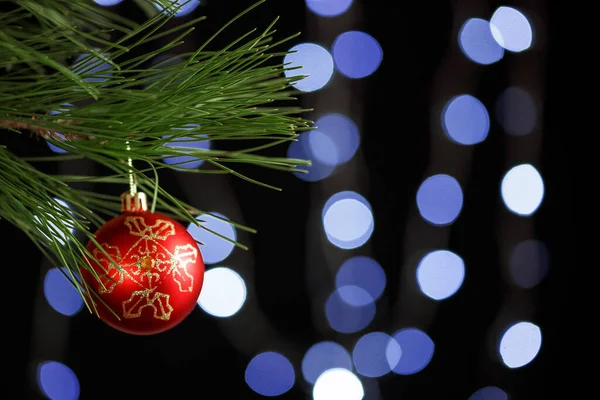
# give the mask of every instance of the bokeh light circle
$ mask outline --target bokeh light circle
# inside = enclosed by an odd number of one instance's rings
[[[529,21],[525,15],[520,11],[512,7],[500,6],[493,14],[490,20],[492,34],[497,43],[505,49],[512,52],[521,52],[530,48],[533,40],[533,31]]]
[[[453,141],[459,144],[466,145],[473,145],[482,142],[487,138],[490,126],[490,120],[488,112],[485,106],[476,98],[468,94],[464,94],[455,97],[450,100],[443,111],[442,116],[442,126],[447,136]]]
[[[366,328],[374,319],[376,312],[376,307],[374,302],[367,291],[357,286],[345,286],[334,291],[328,298],[325,304],[325,314],[328,322],[332,329],[341,333],[353,333],[358,332]],[[343,300],[341,293],[346,290],[352,294],[346,294],[347,297],[351,296],[358,299],[364,305],[358,306],[352,305]]]
[[[500,341],[498,350],[504,364],[510,368],[520,368],[530,363],[536,357],[540,350],[542,342],[542,336],[540,328],[536,325],[530,322],[522,321],[511,325],[503,334]]]
[[[354,0],[305,0],[307,6],[310,11],[319,16],[324,17],[335,17],[344,14],[351,6]]]
[[[494,36],[489,22],[479,18],[471,18],[464,23],[459,31],[458,38],[460,48],[465,56],[474,62],[483,65],[488,65],[497,62],[502,59],[504,55],[504,48],[498,44]]]
[[[56,361],[47,361],[39,364],[37,371],[37,379],[40,390],[51,400],[75,400],[79,399],[80,393],[80,386],[79,381],[76,375],[68,366]]]
[[[211,144],[210,140],[199,140],[195,138],[185,137],[178,137],[173,140],[165,143],[165,147],[176,148],[183,152],[193,151],[202,150],[211,150]],[[163,159],[166,164],[173,165],[181,168],[192,169],[196,169],[205,161],[194,156],[168,156]],[[200,125],[196,124],[187,124],[183,127],[179,128],[172,128],[172,130],[192,130]],[[168,139],[173,136],[165,135],[162,139]]]
[[[335,40],[332,46],[332,52],[337,70],[343,75],[349,78],[356,79],[363,78],[372,75],[379,67],[383,58],[383,51],[380,45],[376,39],[367,33],[359,31],[348,31],[339,35]]]
[[[173,7],[179,7],[174,14],[175,17],[183,17],[193,12],[200,4],[200,0],[170,0],[171,4],[173,4]],[[153,1],[155,7],[160,11],[164,11],[162,12],[167,13],[171,10]]]
[[[199,246],[205,264],[213,264],[221,262],[229,256],[235,247],[234,243],[237,239],[237,234],[235,228],[229,223],[225,221],[229,220],[222,214],[215,212],[200,215],[196,218],[200,223],[201,227],[191,223],[188,226],[188,231],[194,239],[201,243]],[[228,241],[211,232],[215,232],[229,239]]]
[[[518,87],[509,87],[500,95],[496,104],[496,111],[497,119],[507,134],[514,136],[523,136],[531,133],[536,125],[537,117],[537,109],[534,101],[530,94],[522,88]]]
[[[210,269],[205,272],[202,290],[198,299],[198,305],[207,313],[213,316],[223,318],[232,316],[240,310],[244,304],[247,296],[247,291],[245,283],[243,279],[237,272],[225,267],[216,267]]]
[[[89,54],[83,54],[74,59],[73,72],[84,77],[84,81],[91,83],[101,82],[105,82],[108,78],[112,77],[112,72],[108,71],[104,73],[101,72],[112,69],[112,65],[100,58]],[[106,54],[103,54],[104,59],[108,58]]]
[[[62,268],[62,272],[57,268],[51,268],[46,274],[44,281],[44,291],[45,297],[48,303],[54,310],[63,315],[68,316],[72,316],[78,313],[83,308],[84,302],[79,292],[63,274],[64,273],[69,277],[69,273],[66,268]]]
[[[124,0],[94,0],[94,2],[102,6],[111,6],[116,5],[122,2]]]
[[[391,371],[398,363],[401,357],[402,351],[399,345],[394,338],[383,332],[371,332],[362,336],[355,344],[352,355],[354,364],[358,373],[363,376],[368,377],[375,378],[383,376]]]
[[[391,336],[399,346],[401,350],[401,355],[398,360],[396,345],[391,342],[388,348],[386,348],[386,355],[388,362],[394,373],[401,375],[411,375],[417,373],[422,370],[428,365],[432,358],[434,353],[434,343],[426,333],[416,328],[403,328]]]
[[[329,341],[325,341],[314,344],[307,350],[303,358],[301,367],[304,378],[308,383],[314,384],[320,375],[327,370],[335,368],[340,368],[352,370],[353,366],[351,355],[344,347],[337,343]]]
[[[325,371],[317,380],[313,388],[313,400],[362,400],[365,394],[363,386],[359,378],[349,370],[340,368],[336,368]]]
[[[364,290],[371,296],[367,297],[372,301],[379,299],[385,289],[386,283],[386,277],[385,272],[379,263],[370,257],[364,256],[355,256],[345,261],[340,267],[336,275],[336,288],[351,287],[358,287]],[[340,291],[341,299],[354,306],[363,306],[365,298],[355,291],[347,291]]]
[[[293,159],[311,160],[312,164],[309,166],[304,166],[298,167],[306,172],[292,172],[296,177],[307,182],[314,182],[322,180],[330,176],[335,169],[335,165],[322,163],[313,155],[310,140],[311,134],[315,131],[310,131],[300,135],[296,141],[291,142],[288,148],[287,157]],[[337,160],[337,153],[335,157]]]
[[[509,261],[509,269],[511,280],[517,286],[526,289],[530,289],[536,286],[543,280],[547,273],[549,268],[550,258],[548,247],[543,242],[536,240],[526,240],[519,243],[513,248]]]
[[[337,166],[347,162],[354,156],[358,149],[360,142],[360,138],[358,129],[355,123],[349,118],[340,114],[327,114],[317,120],[315,124],[317,129],[307,133],[309,138],[308,142],[311,152],[316,160],[323,164],[331,166]]]
[[[291,78],[301,76],[307,76],[302,79],[291,83],[295,88],[304,92],[313,92],[324,87],[329,83],[334,71],[334,62],[330,53],[322,46],[312,43],[301,43],[291,48],[284,57],[283,64],[286,64],[284,73],[286,77]]]
[[[510,169],[503,178],[501,184],[501,191],[502,199],[509,211],[521,216],[530,216],[538,209],[542,202],[545,192],[543,179],[535,167],[530,164],[521,164]]]
[[[443,300],[455,294],[461,286],[463,282],[465,274],[465,267],[462,258],[450,251],[444,250],[437,250],[429,253],[424,256],[419,263],[416,273],[419,287],[424,294],[434,300]]]
[[[245,381],[252,390],[261,395],[270,397],[279,396],[289,391],[293,386],[295,382],[295,375],[293,366],[287,358],[280,354],[275,352],[264,352],[255,356],[249,363],[245,372]]]
[[[508,396],[506,392],[499,388],[494,386],[488,386],[479,389],[470,396],[468,400],[508,400]]]
[[[52,115],[59,115],[63,113],[63,111],[68,111],[69,108],[73,106],[69,102],[61,105],[60,109],[56,110],[52,110],[47,114]],[[63,148],[59,147],[47,140],[45,141],[52,152],[59,153],[68,153],[68,150]],[[65,142],[66,140],[65,136],[59,132],[54,132],[54,136],[57,136],[54,139],[62,141],[62,144],[68,146]]]
[[[328,199],[323,208],[322,215],[323,226],[328,240],[334,245],[343,249],[352,249],[357,248],[363,245],[369,240],[374,229],[374,221],[371,206],[365,198],[356,192],[348,191],[343,191],[335,194]]]
[[[463,194],[459,183],[455,178],[445,174],[438,174],[429,177],[423,181],[417,192],[416,199],[419,212],[422,217],[431,224],[439,226],[448,225],[454,222],[461,212],[463,204]]]

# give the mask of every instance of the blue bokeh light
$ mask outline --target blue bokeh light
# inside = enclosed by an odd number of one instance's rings
[[[308,142],[311,151],[317,161],[328,166],[337,166],[347,162],[354,156],[359,147],[360,141],[360,137],[358,129],[355,123],[349,118],[340,114],[328,114],[318,119],[315,124],[317,129],[309,132],[309,138]]]
[[[379,299],[385,289],[386,283],[386,277],[385,272],[378,262],[371,258],[366,256],[356,256],[345,261],[341,266],[336,275],[336,284],[337,288],[350,287],[359,287],[368,293],[371,301]],[[365,297],[360,291],[352,290],[340,291],[340,295],[343,300],[354,306],[363,306]]]
[[[84,81],[91,83],[100,82],[104,82],[113,75],[109,70],[105,73],[99,74],[103,71],[112,68],[112,65],[97,57],[89,54],[83,54],[74,59],[73,72],[84,77]],[[103,55],[104,58],[108,58],[107,55]]]
[[[51,268],[46,274],[44,281],[44,292],[46,299],[51,307],[58,312],[66,316],[72,316],[78,313],[82,308],[84,304],[81,296],[77,289],[72,285],[58,268]],[[68,277],[69,274],[67,269],[63,267],[61,270],[65,272]]]
[[[470,396],[468,400],[508,400],[508,396],[506,392],[499,388],[494,386],[488,386],[479,389]]]
[[[531,289],[540,283],[544,278],[548,272],[550,260],[549,250],[543,242],[536,240],[526,240],[517,244],[512,251],[509,261],[509,268],[510,276],[514,284],[525,289]]]
[[[111,6],[116,5],[122,2],[124,0],[94,0],[94,2],[102,6]]]
[[[459,215],[462,209],[463,203],[463,195],[461,187],[456,179],[448,175],[442,174],[438,174],[427,178],[421,185],[417,192],[416,200],[419,211],[422,217],[427,221],[434,225],[441,226],[451,224]]]
[[[416,328],[405,328],[398,331],[392,336],[400,347],[402,354],[394,367],[393,364],[397,359],[397,353],[393,344],[386,350],[387,358],[394,373],[401,375],[409,375],[417,373],[426,367],[432,359],[434,352],[434,343],[426,333]]]
[[[56,361],[47,361],[39,364],[37,371],[37,378],[39,387],[44,394],[51,400],[77,400],[80,395],[80,385],[77,376],[68,366]]]
[[[287,358],[280,354],[275,352],[265,352],[255,356],[249,363],[245,372],[245,381],[250,388],[257,393],[264,396],[279,396],[287,392],[294,386],[295,380],[295,375],[293,366]]]
[[[473,145],[482,142],[487,138],[490,126],[490,120],[488,112],[485,106],[477,99],[471,95],[466,94],[453,97],[447,104],[442,114],[442,126],[447,136],[456,143],[464,145]]]
[[[176,7],[180,6],[174,14],[175,17],[182,17],[187,15],[194,11],[200,4],[200,0],[171,0],[172,5]],[[162,6],[160,4],[154,3],[154,6],[160,11],[164,10],[164,13],[168,13],[169,9]]]
[[[331,327],[336,331],[342,333],[353,333],[361,331],[369,325],[374,319],[376,312],[376,307],[374,302],[368,293],[362,288],[355,286],[348,286],[337,289],[333,292],[326,301],[325,308],[326,317]],[[345,290],[354,291],[353,297],[359,297],[356,293],[361,292],[361,302],[365,305],[361,306],[354,306],[343,300],[340,292]],[[370,299],[370,301],[366,301],[363,299]]]
[[[289,158],[298,159],[311,160],[312,165],[299,167],[306,172],[292,172],[298,178],[308,182],[315,182],[325,179],[331,175],[335,169],[335,166],[322,163],[313,155],[310,144],[310,135],[315,131],[310,131],[300,135],[296,141],[291,142],[288,148],[287,157]]]
[[[72,104],[68,103],[66,103],[61,105],[61,109],[57,110],[52,110],[47,114],[52,115],[58,115],[62,114],[63,111],[69,111],[64,109],[72,108]],[[49,141],[45,141],[50,149],[51,150],[56,153],[68,153],[68,150],[64,149],[53,144]],[[64,143],[65,139],[64,135],[58,132],[55,132],[54,135],[55,136]]]
[[[210,150],[211,146],[211,142],[208,140],[194,140],[194,138],[184,137],[179,138],[164,144],[168,147],[187,148],[193,149],[189,151],[202,150]],[[175,165],[178,167],[189,169],[196,169],[205,161],[193,156],[175,156],[173,157],[165,157],[164,162],[171,165]],[[172,130],[192,130],[200,125],[196,124],[186,124],[185,127],[179,128],[172,128]],[[167,139],[171,136],[165,135],[162,139]],[[203,137],[207,137],[205,134]]]
[[[199,245],[205,264],[213,264],[218,263],[226,259],[231,253],[236,245],[234,243],[237,239],[237,234],[235,228],[229,223],[225,221],[229,220],[222,214],[214,212],[196,217],[202,227],[199,227],[191,223],[188,226],[188,231],[196,241],[203,243]],[[230,241],[224,239],[207,230],[207,228],[229,239]]]
[[[496,104],[496,115],[499,122],[507,134],[514,136],[523,136],[531,133],[536,125],[537,119],[537,112],[535,102],[529,93],[521,87],[509,87],[500,95]]]
[[[332,46],[332,52],[337,70],[343,75],[349,78],[356,79],[363,78],[372,75],[379,67],[383,59],[383,51],[377,40],[367,33],[359,31],[348,31],[339,35],[335,40]]]
[[[381,332],[370,332],[361,337],[356,343],[352,354],[354,364],[358,373],[364,376],[374,378],[383,376],[391,371],[398,363],[402,355],[402,351],[398,343],[392,337],[385,333]]]
[[[302,372],[305,380],[309,383],[314,384],[319,376],[324,372],[330,369],[337,368],[343,368],[351,371],[353,367],[352,359],[349,352],[342,346],[337,343],[329,341],[323,341],[315,344],[308,349],[303,358],[302,363]]]
[[[286,64],[284,73],[286,77],[290,78],[300,76],[306,76],[302,79],[294,82],[291,84],[297,89],[304,92],[313,92],[324,87],[329,83],[334,71],[334,63],[331,54],[322,46],[312,43],[301,43],[291,48],[284,58],[283,63]]]
[[[504,55],[504,49],[497,42],[492,33],[489,21],[477,18],[471,18],[464,23],[459,32],[459,46],[466,57],[478,64],[487,65],[494,63],[502,59]]]
[[[322,17],[335,17],[344,14],[351,6],[354,0],[305,0],[306,4],[310,11]]]

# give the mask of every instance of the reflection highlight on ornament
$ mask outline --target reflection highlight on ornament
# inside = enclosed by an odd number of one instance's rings
[[[229,223],[227,218],[222,214],[215,212],[205,214],[201,215],[196,218],[200,223],[201,227],[194,224],[189,224],[187,229],[192,236],[196,241],[200,242],[199,247],[202,253],[203,259],[206,264],[213,264],[222,262],[231,254],[235,246],[233,242],[237,241],[237,234],[235,228]],[[212,233],[211,231],[215,232],[220,235],[230,240],[229,241]]]
[[[217,317],[230,317],[237,313],[245,303],[247,295],[247,291],[245,283],[242,277],[235,271],[229,268],[223,267],[215,267],[205,272],[203,287],[198,300],[198,304],[202,310],[211,315]]]

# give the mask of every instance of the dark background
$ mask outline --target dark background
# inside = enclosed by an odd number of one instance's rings
[[[375,75],[353,83],[363,111],[360,156],[364,162],[357,173],[368,183],[361,192],[373,206],[376,229],[370,241],[370,252],[386,270],[389,282],[396,282],[410,257],[403,244],[412,238],[406,227],[414,210],[414,195],[430,163],[431,132],[438,120],[434,116],[439,73],[446,59],[458,53],[455,20],[468,16],[482,16],[503,4],[536,10],[544,29],[543,43],[537,48],[543,91],[543,141],[536,166],[543,173],[546,192],[543,204],[532,218],[536,237],[546,243],[551,255],[550,273],[528,296],[527,316],[534,319],[544,332],[542,348],[535,360],[524,368],[510,370],[488,355],[486,336],[507,302],[507,288],[501,277],[498,229],[510,217],[502,208],[497,185],[506,169],[506,139],[493,119],[489,138],[474,150],[463,212],[451,229],[449,249],[460,253],[467,265],[486,266],[470,270],[460,291],[440,305],[426,331],[436,343],[435,357],[422,372],[408,377],[386,376],[380,379],[381,399],[466,399],[481,386],[496,385],[510,393],[511,399],[539,399],[554,395],[561,339],[559,330],[563,316],[566,270],[574,260],[566,191],[561,189],[567,180],[567,166],[561,152],[561,117],[557,104],[562,81],[555,71],[559,49],[554,39],[558,8],[534,1],[506,3],[466,1],[410,2],[372,1],[362,3],[363,15],[358,28],[376,37],[384,50],[384,60]],[[172,399],[189,398],[262,399],[243,382],[244,371],[253,354],[242,354],[229,341],[221,329],[243,333],[245,324],[253,324],[251,318],[235,324],[218,320],[198,310],[175,329],[153,337],[133,337],[117,332],[83,311],[69,320],[64,332],[64,362],[78,375],[82,399]],[[259,230],[257,235],[242,237],[254,259],[253,295],[286,346],[293,349],[288,358],[297,367],[303,351],[318,340],[338,340],[334,331],[327,336],[313,329],[309,291],[305,284],[305,264],[325,256],[306,252],[306,238],[312,234],[306,222],[314,206],[311,194],[321,189],[325,198],[341,188],[315,189],[316,184],[301,181],[292,175],[240,166],[240,171],[284,189],[280,194],[231,177],[217,178],[232,190],[245,224]],[[49,321],[39,316],[41,284],[48,265],[20,231],[0,220],[6,247],[18,246],[23,304],[20,308],[23,347],[18,372],[27,379],[23,393],[8,398],[41,399],[35,379],[36,365],[55,350]],[[270,1],[236,23],[211,46],[217,49],[253,27],[262,28],[279,15],[279,38],[300,31],[304,34],[294,42],[311,40],[310,16],[303,1]],[[208,15],[182,49],[191,50],[249,4],[252,0],[205,3],[189,16]],[[469,67],[477,78],[473,89],[484,103],[493,101],[508,83],[509,60],[484,68],[457,64],[458,72]],[[378,315],[370,330],[398,329],[393,317],[400,288],[390,283]],[[1,141],[19,154],[51,154],[44,142],[6,134]],[[211,193],[215,178],[199,176],[193,184],[208,202],[218,202]],[[188,197],[179,178],[168,174],[160,181],[177,196]],[[130,18],[144,19],[131,1],[112,8]],[[302,384],[297,384],[283,399],[310,399]],[[300,103],[310,108],[316,94],[303,94]],[[511,306],[517,315],[522,309],[518,301]],[[285,147],[271,153],[285,156]],[[55,172],[59,166],[47,165],[48,172]],[[297,382],[303,381],[297,369]]]

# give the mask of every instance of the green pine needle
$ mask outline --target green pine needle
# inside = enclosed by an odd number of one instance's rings
[[[124,192],[128,190],[130,168],[125,161],[131,157],[138,187],[152,196],[152,209],[187,223],[199,224],[197,217],[206,213],[168,194],[159,184],[159,172],[166,169],[191,173],[228,174],[271,189],[278,188],[235,171],[237,164],[243,163],[288,172],[299,172],[310,163],[305,160],[269,157],[260,153],[266,149],[296,140],[299,134],[311,128],[312,122],[298,116],[308,110],[295,107],[293,83],[303,77],[285,78],[285,65],[273,64],[274,58],[287,54],[276,48],[294,37],[274,41],[274,22],[263,31],[249,31],[217,52],[206,50],[211,41],[237,20],[265,1],[260,1],[237,16],[193,52],[180,54],[153,65],[157,56],[173,54],[203,17],[170,29],[162,29],[178,9],[165,0],[158,2],[168,8],[159,13],[152,0],[135,1],[150,17],[145,23],[137,24],[83,0],[15,0],[13,9],[0,15],[0,88],[0,129],[42,136],[50,143],[68,151],[68,155],[20,159],[4,147],[0,147],[0,216],[22,230],[55,265],[66,268],[65,276],[83,296],[89,311],[95,310],[98,296],[85,297],[91,291],[80,278],[79,267],[91,268],[82,261],[85,256],[92,257],[85,247],[95,231],[106,222],[105,218],[119,215],[121,205],[119,197],[77,189],[70,185],[79,182],[121,184]],[[88,158],[114,171],[108,176],[48,175],[36,169],[36,162],[66,161]],[[171,142],[192,141],[247,141],[249,146],[239,151],[210,150],[168,146]],[[163,162],[164,158],[189,156],[206,161],[207,168],[191,170]],[[167,44],[141,55],[132,56],[134,48],[170,37]],[[226,220],[238,229],[255,232],[250,228]],[[82,53],[88,56],[74,62]],[[70,208],[64,207],[58,200],[66,202]],[[234,242],[237,247],[246,248],[243,244]]]

